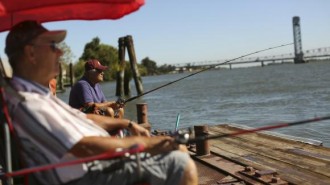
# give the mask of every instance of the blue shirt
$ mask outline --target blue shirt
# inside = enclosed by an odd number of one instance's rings
[[[73,107],[78,109],[83,107],[86,103],[94,102],[95,103],[102,103],[106,101],[105,95],[104,94],[99,83],[93,85],[90,83],[88,81],[85,77],[83,77],[73,86],[70,92],[69,103],[69,105]]]

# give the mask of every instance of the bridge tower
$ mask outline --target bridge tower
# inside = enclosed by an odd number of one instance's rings
[[[292,22],[293,20],[293,28],[294,46],[294,50],[295,54],[294,63],[304,63],[305,61],[303,59],[302,42],[301,38],[300,19],[298,16],[294,16]]]

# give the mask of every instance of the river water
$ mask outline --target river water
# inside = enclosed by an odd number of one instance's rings
[[[214,125],[224,123],[233,123],[251,127],[259,127],[269,125],[301,120],[330,115],[330,62],[315,62],[304,64],[291,64],[271,65],[263,67],[258,67],[212,70],[198,74],[148,94],[137,100],[127,104],[126,109],[126,117],[136,120],[136,103],[148,103],[148,117],[153,129],[168,129],[173,130],[175,126],[177,113],[181,116],[179,128],[184,128],[203,124]],[[272,130],[276,132],[283,134],[302,137],[322,141],[324,146],[330,147],[330,120]],[[183,73],[181,74],[172,74],[156,76],[143,77],[143,84],[145,92],[155,88],[189,74],[190,73]],[[102,83],[102,87],[108,99],[115,100],[115,82]],[[58,95],[63,101],[68,102],[69,88],[66,92]],[[136,95],[134,82],[131,81],[132,95]]]

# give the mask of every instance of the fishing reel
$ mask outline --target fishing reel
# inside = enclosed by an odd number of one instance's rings
[[[188,144],[189,139],[191,134],[190,129],[187,133],[187,131],[178,130],[173,136],[175,139],[176,143],[181,144]]]
[[[181,144],[188,144],[190,137],[190,136],[192,133],[191,128],[187,129],[189,130],[179,130],[175,132],[169,131],[161,131],[155,130],[151,133],[156,136],[162,135],[165,136],[170,136],[174,138],[176,143]]]
[[[117,98],[116,103],[119,108],[123,108],[124,107],[126,102],[125,99],[121,98],[123,97],[118,97],[118,100]]]
[[[119,109],[124,107],[126,102],[125,99],[124,99],[120,97],[118,97],[118,98],[115,103],[116,103],[116,108],[114,108],[114,116],[115,118],[119,118]]]

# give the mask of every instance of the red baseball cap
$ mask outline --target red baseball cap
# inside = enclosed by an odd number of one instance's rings
[[[85,70],[88,71],[94,69],[101,70],[103,71],[109,68],[107,66],[103,66],[99,61],[95,59],[92,59],[90,60],[87,62],[86,62],[85,66]]]

